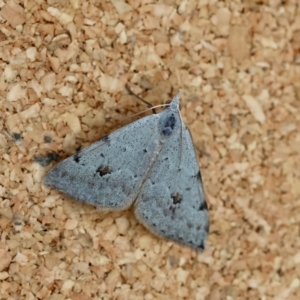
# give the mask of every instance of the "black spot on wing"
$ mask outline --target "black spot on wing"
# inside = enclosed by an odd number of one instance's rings
[[[78,152],[73,156],[73,160],[77,163],[81,162],[80,161],[81,156],[80,152]]]
[[[105,143],[109,143],[110,142],[109,135],[106,135],[102,137],[101,141]]]
[[[202,201],[200,204],[199,208],[198,209],[199,211],[208,210],[207,204],[206,201]]]
[[[200,240],[202,241],[197,245],[197,249],[201,251],[203,251],[205,246],[204,245],[204,240]]]
[[[199,169],[198,176],[199,181],[203,182],[202,181],[202,178],[200,170]]]
[[[202,182],[202,177],[201,176],[200,169],[197,174],[193,175],[192,178],[197,178],[198,181]]]
[[[178,193],[173,193],[171,196],[172,200],[173,198],[173,203],[176,204],[180,203],[182,200],[182,195],[177,192]]]
[[[109,135],[104,136],[101,140],[103,142],[106,144],[110,145],[110,140]]]
[[[170,136],[172,133],[175,127],[176,123],[176,119],[173,113],[170,114],[170,115],[165,118],[161,118],[160,121],[160,126],[162,135],[166,136]]]
[[[106,175],[111,173],[111,170],[109,166],[102,166],[102,165],[98,167],[96,171],[96,173],[97,173],[102,177]]]

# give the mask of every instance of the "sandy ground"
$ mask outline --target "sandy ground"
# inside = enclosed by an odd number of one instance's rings
[[[0,299],[72,299],[198,299],[300,299],[300,162],[299,105],[300,83],[300,8],[297,0],[229,1],[190,0],[176,1],[125,0],[95,1],[72,0],[26,1],[0,1]],[[193,137],[197,152],[209,208],[210,232],[205,251],[201,253],[153,235],[136,220],[132,211],[105,213],[71,199],[61,193],[41,184],[46,172],[59,161],[99,139],[119,126],[119,122],[148,108],[125,90],[126,83],[135,92],[154,105],[162,104],[182,89],[181,114]]]

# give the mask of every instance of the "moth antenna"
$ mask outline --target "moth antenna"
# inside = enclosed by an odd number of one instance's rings
[[[155,109],[153,109],[152,104],[147,101],[146,100],[142,98],[138,95],[132,91],[128,85],[127,83],[125,86],[125,87],[129,94],[134,96],[144,103],[145,104],[149,106],[152,110],[155,115],[156,113]]]

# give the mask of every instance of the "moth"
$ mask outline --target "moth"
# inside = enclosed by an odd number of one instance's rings
[[[44,180],[44,184],[59,190],[77,200],[94,205],[107,211],[125,210],[133,205],[136,218],[154,234],[188,246],[201,251],[204,249],[209,230],[209,216],[199,168],[190,132],[181,119],[179,105],[181,96],[179,92],[164,110],[159,113],[144,117],[117,130],[63,161],[50,170]]]

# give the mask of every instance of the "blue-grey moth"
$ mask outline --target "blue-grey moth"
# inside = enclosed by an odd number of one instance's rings
[[[61,191],[80,201],[94,205],[107,211],[124,210],[134,204],[135,215],[140,222],[153,233],[199,250],[203,250],[207,238],[209,227],[208,211],[202,184],[202,181],[191,136],[188,129],[182,121],[179,110],[180,92],[164,110],[159,113],[144,117],[132,123],[117,130],[58,164],[46,175],[44,183]]]

